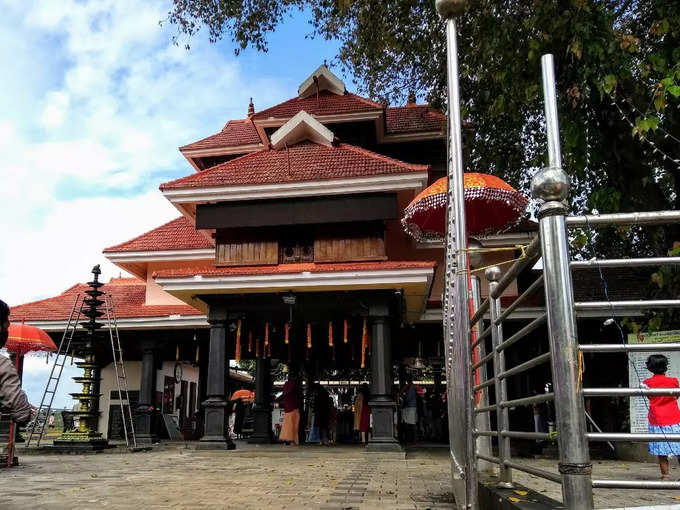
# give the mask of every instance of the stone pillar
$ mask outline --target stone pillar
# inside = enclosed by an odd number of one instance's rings
[[[227,435],[228,402],[225,394],[227,390],[228,360],[227,354],[226,329],[227,314],[225,305],[211,305],[209,310],[208,319],[210,326],[210,338],[209,343],[207,385],[206,392],[207,399],[203,402],[204,410],[204,434],[197,448],[202,449],[234,449],[235,445]]]
[[[255,392],[255,401],[253,410],[254,418],[254,430],[249,439],[249,443],[270,443],[273,441],[272,432],[272,416],[271,393],[271,367],[270,358],[262,356],[256,357]]]
[[[394,412],[396,408],[392,388],[393,384],[389,308],[386,304],[370,308],[371,332],[371,399],[369,403],[373,417],[373,429],[368,445],[368,450],[385,451],[401,451],[400,446],[394,435]]]
[[[135,415],[136,421],[136,437],[138,442],[143,443],[153,443],[158,441],[157,436],[153,433],[152,426],[152,421],[154,398],[156,383],[156,365],[155,352],[151,343],[145,343],[142,347],[142,361],[141,376],[139,400]]]

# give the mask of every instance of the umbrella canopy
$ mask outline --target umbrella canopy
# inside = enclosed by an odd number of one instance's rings
[[[250,401],[254,400],[254,396],[255,396],[254,392],[252,392],[246,389],[242,389],[233,393],[230,400],[235,400],[239,398],[240,398],[244,401]]]
[[[501,233],[517,224],[521,219],[529,202],[527,198],[501,179],[492,175],[477,173],[464,173],[464,190],[466,214],[466,224],[468,235],[476,236]],[[416,240],[431,239],[443,239],[446,226],[448,179],[444,177],[439,179],[416,196],[405,210],[402,223],[406,231]]]
[[[57,350],[57,347],[48,334],[40,328],[24,324],[11,324],[9,328],[8,340],[5,346],[8,352],[17,353],[20,357],[31,351],[46,351],[53,352]]]

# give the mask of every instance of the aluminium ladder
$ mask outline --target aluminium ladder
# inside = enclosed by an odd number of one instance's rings
[[[132,407],[129,398],[127,379],[124,365],[120,340],[117,324],[117,319],[115,311],[114,302],[110,295],[106,294],[104,297],[104,301],[113,357],[113,363],[118,391],[118,400],[120,405],[124,436],[128,447],[137,447],[136,437],[132,412]]]
[[[71,344],[83,310],[84,304],[84,300],[80,299],[81,294],[77,294],[65,329],[56,353],[56,357],[53,365],[36,415],[32,422],[26,445],[30,446],[33,436],[37,434],[37,446],[39,446],[44,434],[45,427],[48,421],[53,402],[66,360],[68,356]],[[75,321],[73,320],[76,314]]]

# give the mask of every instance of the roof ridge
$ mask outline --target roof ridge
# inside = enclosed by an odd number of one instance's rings
[[[113,252],[121,248],[125,245],[129,244],[147,235],[152,232],[167,226],[177,221],[183,219],[187,219],[183,216],[180,216],[157,227],[151,229],[133,238],[102,250],[102,253]]]
[[[363,97],[351,92],[346,92],[347,95],[350,95],[365,103],[366,103],[379,109],[381,109],[385,108],[385,106],[368,98]]]

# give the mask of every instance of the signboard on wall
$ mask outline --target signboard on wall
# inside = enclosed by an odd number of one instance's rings
[[[630,388],[639,388],[642,382],[653,375],[645,367],[648,356],[652,354],[663,354],[668,358],[669,362],[667,375],[671,377],[680,378],[680,352],[676,351],[670,352],[665,352],[662,343],[680,342],[680,330],[673,331],[662,331],[651,333],[629,334],[628,339],[628,344],[660,344],[658,351],[632,352],[628,353],[629,361],[628,371]],[[630,411],[630,433],[648,433],[648,402],[646,397],[631,397],[629,401]]]

